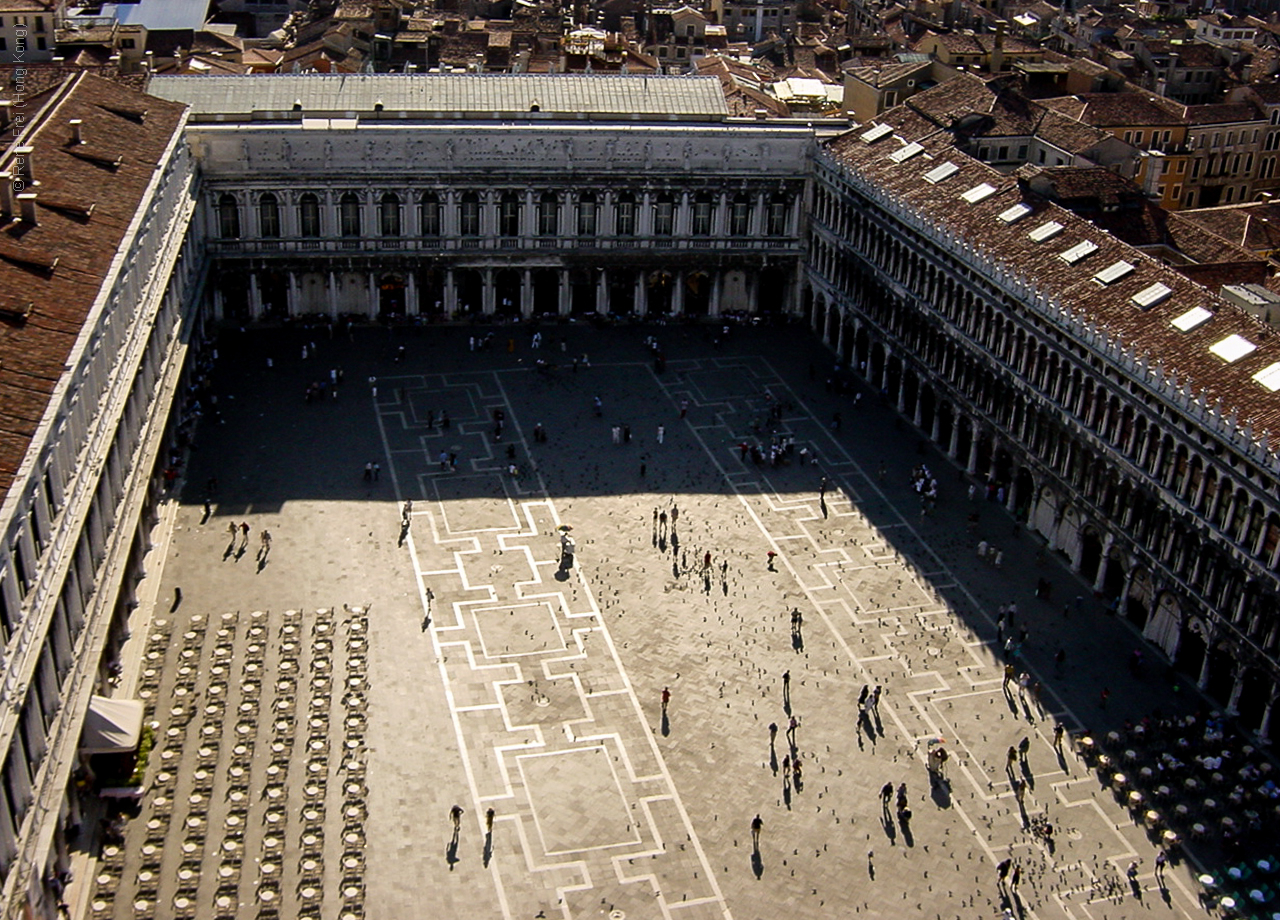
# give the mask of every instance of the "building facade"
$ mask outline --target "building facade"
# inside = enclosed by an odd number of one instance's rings
[[[1018,180],[957,156],[947,142],[922,136],[918,123],[908,118],[848,134],[826,146],[816,161],[806,313],[823,338],[947,455],[989,487],[1015,517],[1036,534],[1172,662],[1264,739],[1270,733],[1277,688],[1280,539],[1280,469],[1272,433],[1280,430],[1280,341],[1274,331],[1159,263],[1027,191]]]

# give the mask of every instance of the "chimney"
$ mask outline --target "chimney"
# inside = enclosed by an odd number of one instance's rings
[[[1007,24],[1005,20],[1001,19],[995,22],[996,29],[993,48],[991,56],[991,73],[996,74],[1002,72],[1004,67],[1004,37],[1005,29]]]
[[[22,222],[34,226],[37,224],[36,215],[36,209],[37,193],[20,193],[17,198]]]
[[[6,220],[13,216],[15,209],[12,176],[9,172],[0,172],[0,216]]]
[[[71,119],[69,122],[72,132],[72,145],[82,145],[84,142],[81,119]]]
[[[14,162],[17,167],[17,178],[26,186],[35,185],[33,162],[34,148],[30,146],[21,146],[14,148]]]
[[[12,101],[8,100],[0,100],[0,131],[6,131],[12,122]]]

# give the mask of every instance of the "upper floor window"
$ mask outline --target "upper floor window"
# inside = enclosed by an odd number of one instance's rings
[[[361,235],[360,204],[358,196],[352,192],[348,192],[341,197],[339,204],[339,219],[340,235],[344,237],[357,237]]]
[[[654,207],[654,220],[653,233],[658,236],[671,236],[674,232],[674,200],[670,194],[663,194],[657,200]]]
[[[597,234],[597,204],[594,195],[589,192],[580,196],[578,202],[578,211],[577,234],[583,237],[591,237]]]
[[[507,192],[502,197],[499,203],[499,237],[516,237],[520,235],[520,203],[519,196],[513,192]]]
[[[712,231],[713,202],[711,196],[706,193],[700,193],[695,199],[693,207],[692,232],[694,236],[709,236]]]
[[[260,236],[264,238],[279,238],[281,234],[280,215],[278,201],[274,194],[269,192],[262,195],[259,200],[259,214]]]
[[[380,235],[384,237],[399,237],[401,233],[401,217],[399,197],[395,193],[387,192],[381,197],[379,211],[379,223]]]
[[[435,193],[427,192],[422,195],[420,202],[420,219],[421,235],[429,237],[435,237],[441,235],[441,211],[439,198]]]
[[[557,196],[549,191],[540,198],[538,209],[538,230],[540,236],[551,237],[558,235],[559,231],[559,204]]]
[[[788,207],[786,199],[780,195],[775,195],[769,201],[767,217],[767,236],[784,236],[787,232],[787,225]]]
[[[226,239],[238,239],[240,235],[240,219],[238,203],[233,195],[228,193],[222,195],[219,199],[217,210],[218,215],[219,237]]]
[[[299,200],[300,236],[310,238],[315,238],[321,236],[321,225],[319,201],[316,195],[312,193],[304,193]]]
[[[459,204],[459,229],[462,236],[475,237],[480,236],[480,205],[478,196],[473,191],[463,195]]]
[[[750,203],[745,195],[737,195],[731,204],[730,221],[730,235],[735,236],[746,236],[749,231]]]
[[[620,236],[634,236],[636,232],[636,204],[634,196],[629,193],[624,193],[618,198],[616,218],[616,233]]]

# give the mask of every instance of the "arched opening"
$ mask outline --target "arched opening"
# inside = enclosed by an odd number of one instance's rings
[[[217,273],[217,284],[222,298],[223,318],[238,322],[250,320],[248,274],[241,271],[223,271]]]
[[[235,197],[227,192],[219,197],[217,208],[218,222],[218,233],[220,238],[232,240],[239,239],[241,234],[239,206]]]
[[[558,270],[552,269],[538,269],[533,272],[533,312],[535,316],[556,316],[559,311],[560,279]]]
[[[495,293],[495,312],[500,315],[509,316],[519,316],[521,308],[521,271],[514,269],[501,269],[495,273],[494,279]]]
[[[609,310],[612,315],[627,315],[635,312],[636,272],[629,270],[611,270],[608,275],[609,295]]]
[[[898,399],[901,385],[902,369],[901,359],[894,355],[888,358],[885,379],[882,389],[887,398],[895,403]]]
[[[1177,651],[1174,663],[1176,670],[1194,680],[1198,679],[1207,649],[1205,642],[1199,631],[1188,624],[1183,627],[1177,646]]]
[[[824,297],[819,300],[821,309],[825,312],[825,332],[824,339],[827,345],[833,349],[837,346],[839,338],[839,316],[838,311],[833,303],[828,302]]]
[[[856,329],[854,337],[855,350],[850,367],[865,375],[866,370],[864,366],[868,359],[870,351],[870,336],[865,326]]]
[[[790,285],[790,272],[784,269],[771,267],[760,270],[758,278],[757,313],[769,315],[780,315],[785,313],[788,305]]]
[[[885,354],[883,346],[880,342],[875,342],[871,347],[867,363],[867,372],[868,380],[874,385],[881,380],[885,358]]]
[[[1035,484],[1031,473],[1025,466],[1017,470],[1014,477],[1015,505],[1014,514],[1016,519],[1024,522],[1029,520],[1031,509],[1035,494]]]
[[[1224,645],[1217,645],[1210,651],[1208,680],[1205,689],[1208,695],[1224,704],[1229,701],[1235,679],[1236,657],[1234,650]]]
[[[288,304],[288,274],[281,271],[263,271],[258,273],[259,294],[261,299],[263,319],[283,319],[289,315]]]
[[[580,316],[590,316],[596,312],[597,298],[597,271],[589,269],[575,269],[570,272],[570,310],[573,315]]]
[[[685,276],[684,307],[685,314],[691,316],[709,316],[712,284],[712,278],[705,272],[691,272]]]
[[[379,228],[380,236],[387,238],[400,238],[402,229],[400,199],[397,195],[391,192],[386,192],[381,198],[379,204]]]
[[[648,303],[648,313],[656,315],[668,315],[671,311],[673,296],[674,278],[670,273],[663,271],[657,271],[649,274],[646,279]]]
[[[381,275],[378,281],[379,297],[378,312],[379,316],[403,316],[406,312],[406,283],[403,275],[392,273]]]
[[[265,239],[278,239],[281,235],[281,227],[279,203],[277,196],[273,193],[267,192],[259,197],[259,232],[261,237]]]
[[[1087,582],[1092,583],[1097,575],[1102,556],[1103,542],[1097,531],[1092,528],[1086,528],[1082,536],[1079,572],[1081,577]]]
[[[944,450],[949,450],[953,432],[954,422],[953,408],[949,402],[943,402],[937,406],[937,442]]]
[[[1237,705],[1239,722],[1244,729],[1251,731],[1259,731],[1267,701],[1270,697],[1272,686],[1270,678],[1261,670],[1251,667],[1245,671],[1242,681],[1242,690]]]
[[[956,438],[957,449],[956,453],[957,459],[962,467],[966,466],[971,450],[973,439],[973,425],[957,419],[955,423],[958,427]]]
[[[434,268],[428,268],[417,271],[417,282],[419,301],[419,312],[432,318],[442,318],[444,314],[444,279],[441,272]]]
[[[339,208],[339,231],[341,236],[345,238],[352,238],[361,236],[360,204],[356,193],[348,192],[340,197]]]
[[[932,437],[933,427],[936,414],[935,395],[933,388],[926,385],[920,391],[918,399],[921,428],[928,436]]]
[[[918,379],[915,373],[909,369],[903,372],[902,389],[902,399],[904,412],[909,419],[914,417],[918,396]]]
[[[995,453],[992,465],[992,474],[997,488],[1002,487],[1007,488],[1012,479],[1014,459],[1011,453],[1004,449],[997,449]]]
[[[802,292],[802,313],[806,327],[817,332],[816,319],[815,301],[812,290],[806,286]]]
[[[1145,569],[1137,569],[1130,580],[1129,591],[1124,603],[1126,619],[1141,628],[1145,628],[1154,602],[1154,591],[1149,572]]]
[[[457,294],[458,312],[473,315],[480,313],[483,301],[483,279],[479,270],[469,269],[456,270],[454,277]]]

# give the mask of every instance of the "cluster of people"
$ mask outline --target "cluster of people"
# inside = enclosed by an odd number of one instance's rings
[[[911,475],[912,487],[920,502],[922,517],[930,513],[936,506],[938,498],[938,485],[937,480],[926,465],[922,464],[914,468]]]

